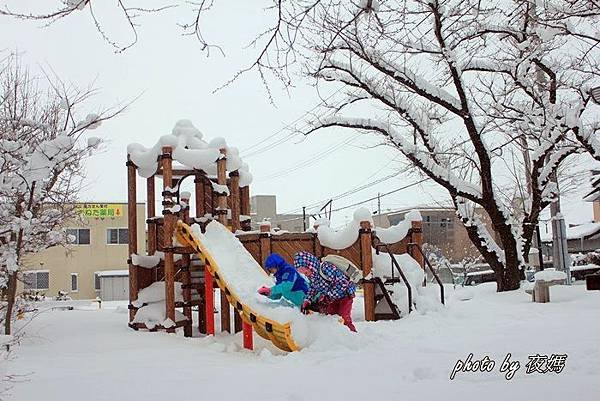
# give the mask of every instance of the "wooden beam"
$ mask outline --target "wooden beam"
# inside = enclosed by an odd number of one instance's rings
[[[422,221],[411,221],[411,242],[417,244],[422,250],[423,242]],[[420,265],[424,270],[425,268],[424,262],[425,263],[423,255],[419,252],[412,252],[411,250],[411,255]]]
[[[260,235],[260,259],[261,259],[259,263],[264,267],[264,262],[265,264],[266,259],[271,252],[271,237],[269,232],[271,227],[267,225],[261,225],[260,230],[261,234]]]
[[[240,215],[250,216],[251,212],[250,203],[250,190],[249,186],[245,186],[240,188]],[[242,230],[247,231],[251,231],[252,229],[251,224],[248,220],[244,222],[241,222]]]
[[[230,197],[231,219],[231,226],[234,233],[241,229],[240,222],[240,194],[239,179],[240,179],[238,171],[234,171],[229,174],[230,178]]]
[[[204,181],[200,174],[196,174],[194,182],[195,184],[195,201],[196,199],[195,208],[195,217],[202,217],[206,214],[205,201]]]
[[[167,209],[173,206],[172,196],[166,191],[167,187],[172,188],[172,148],[168,146],[162,147],[162,154],[161,158],[163,175],[163,190],[164,194],[163,201],[163,207],[164,223],[162,227],[163,231],[163,246],[167,249],[164,254],[165,286],[165,298],[166,314],[167,318],[175,322],[175,311],[174,284],[175,278],[174,255],[171,249],[173,245],[173,236],[175,228],[176,215]],[[175,332],[175,329],[171,328],[166,332]]]
[[[371,223],[367,221],[360,222],[360,241],[362,269],[365,280],[363,284],[365,321],[375,321],[375,294],[374,283],[370,278],[372,271],[373,264],[372,253],[372,238]]]
[[[225,293],[220,290],[221,310],[221,330],[224,331],[231,332],[231,328],[230,305]],[[225,186],[227,185],[226,163],[227,161],[226,157],[227,153],[225,148],[219,150],[223,156],[217,162],[217,180],[218,184]],[[227,195],[219,195],[217,200],[218,204],[218,213],[217,217],[219,222],[225,226],[227,226]]]
[[[155,175],[147,178],[146,188],[147,194],[147,218],[151,218],[156,216],[156,209],[155,202],[156,198],[155,191]],[[147,249],[148,255],[152,255],[156,252],[157,248],[157,240],[156,236],[157,232],[156,228],[156,224],[147,224],[147,234],[148,238],[147,243]],[[157,281],[157,268],[151,269],[152,282]]]
[[[128,198],[128,237],[129,242],[128,249],[128,259],[130,259],[130,255],[137,253],[137,230],[136,187],[136,167],[128,155],[126,166],[127,166]],[[137,272],[138,268],[130,260],[129,267],[129,303],[130,305],[137,299],[139,290]],[[135,310],[129,310],[129,321],[132,322],[135,315]]]
[[[205,330],[206,334],[211,335],[215,334],[214,307],[214,294],[213,290],[214,282],[213,277],[209,271],[206,265],[204,268],[205,276],[205,320],[206,318]]]

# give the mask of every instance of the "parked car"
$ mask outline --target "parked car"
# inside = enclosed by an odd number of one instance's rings
[[[464,284],[466,286],[471,285],[475,285],[487,282],[495,282],[496,278],[495,274],[493,270],[484,270],[480,271],[471,272],[467,273]]]

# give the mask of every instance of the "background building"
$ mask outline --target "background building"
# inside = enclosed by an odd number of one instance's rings
[[[265,219],[270,221],[273,228],[277,228],[292,232],[303,232],[303,214],[278,214],[276,204],[276,195],[255,195],[250,198],[250,202],[252,222],[252,228],[258,230],[258,223],[265,220]]]
[[[453,208],[435,207],[426,207],[424,208],[413,208],[396,211],[373,216],[374,220],[376,226],[385,228],[397,224],[404,219],[404,215],[412,210],[418,210],[421,214],[423,221],[423,239],[424,243],[430,245],[429,250],[438,249],[439,256],[443,256],[453,263],[459,262],[466,258],[475,258],[480,256],[479,252],[472,243],[468,236],[467,232],[462,223],[458,218]],[[482,216],[483,223],[491,230],[491,225],[487,214],[482,210],[477,212]]]
[[[72,299],[92,299],[100,295],[100,282],[106,283],[105,293],[108,298],[119,299],[128,299],[128,280],[122,278],[127,276],[128,240],[127,203],[82,203],[76,205],[81,217],[80,221],[65,222],[64,228],[74,241],[67,247],[55,246],[27,258],[20,289],[39,290],[49,296],[56,296],[59,291],[65,291]],[[141,202],[137,207],[138,249],[143,249],[145,238],[145,205]]]

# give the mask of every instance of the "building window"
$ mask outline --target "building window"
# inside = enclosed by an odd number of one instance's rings
[[[98,272],[94,273],[94,288],[96,291],[100,291],[100,277],[98,273],[96,273]]]
[[[71,273],[71,292],[78,292],[78,274],[76,273]]]
[[[107,231],[107,244],[128,244],[128,228],[108,228]]]
[[[90,229],[85,228],[77,229],[66,229],[68,243],[79,245],[90,245]]]
[[[29,271],[23,273],[24,289],[37,290],[49,290],[49,271]]]

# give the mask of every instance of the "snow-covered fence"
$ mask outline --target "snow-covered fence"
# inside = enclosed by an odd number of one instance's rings
[[[257,262],[263,265],[269,254],[277,253],[284,257],[288,263],[292,264],[294,254],[301,251],[308,251],[320,258],[332,254],[343,256],[362,269],[364,280],[363,285],[365,297],[365,314],[366,320],[375,320],[375,297],[371,271],[373,267],[373,242],[376,232],[372,230],[370,221],[359,221],[357,225],[348,227],[344,230],[340,231],[338,237],[334,238],[330,232],[307,232],[303,233],[273,232],[268,225],[262,225],[260,233],[239,233],[238,238],[244,246]],[[400,236],[390,236],[395,242],[390,243],[388,247],[380,251],[384,253],[390,252],[394,254],[409,254],[424,268],[424,260],[422,254],[418,252],[414,252],[410,244],[417,244],[422,247],[422,221],[416,220],[407,220],[407,226]]]

